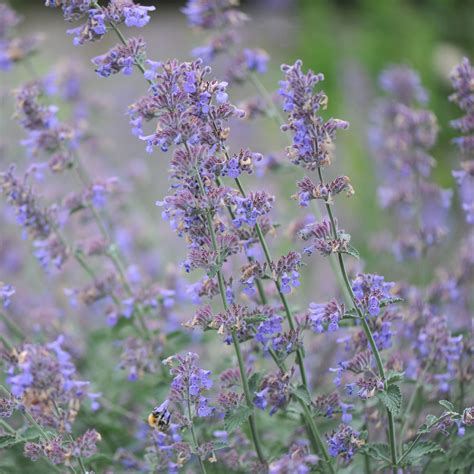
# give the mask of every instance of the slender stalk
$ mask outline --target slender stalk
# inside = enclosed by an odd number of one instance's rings
[[[399,459],[398,458],[397,464],[400,464],[416,446],[421,437],[424,433],[418,433],[416,437],[407,450],[403,453]],[[452,413],[447,413],[437,419],[432,423],[427,426],[426,429],[429,430],[435,425],[445,418],[452,415],[450,414]]]
[[[1,426],[11,434],[12,434],[16,435],[16,431],[7,423],[2,419],[0,419],[0,426]]]
[[[364,315],[361,311],[349,280],[342,254],[338,253],[339,268],[347,290],[351,298],[354,307],[361,321],[362,327],[375,359],[378,371],[381,378],[384,383],[384,387],[387,388],[385,371],[381,356],[376,344],[369,326]],[[388,428],[388,435],[390,447],[393,474],[397,474],[397,458],[396,439],[394,421],[392,413],[387,408]],[[334,216],[330,204],[326,201],[325,205],[329,219],[330,219],[333,237],[337,239],[337,228]],[[318,173],[321,184],[325,184],[324,183],[321,167],[318,167]]]
[[[2,319],[7,326],[10,331],[19,339],[25,339],[25,334],[24,334],[22,329],[16,324],[16,322],[9,318],[7,314],[0,312],[0,319]]]
[[[306,422],[307,421],[311,431],[313,433],[320,451],[321,452],[325,462],[327,463],[327,467],[332,474],[335,474],[335,469],[333,465],[325,444],[322,439],[322,437],[310,411],[308,407],[302,400],[300,404],[303,409]]]
[[[195,433],[191,408],[189,397],[189,388],[188,390],[187,406],[190,425],[190,429],[193,441],[194,446],[197,452],[198,451],[199,447],[196,434]],[[197,455],[199,462],[201,471],[203,474],[207,474],[207,473],[204,462],[198,452],[197,453]]]
[[[12,344],[1,334],[0,335],[0,341],[4,344],[8,351],[12,351],[14,348]]]
[[[108,248],[106,255],[111,261],[118,274],[123,287],[129,297],[133,297],[133,292],[126,275],[122,257],[116,244],[112,240],[110,234],[104,221],[100,214],[92,204],[88,204],[87,207],[91,212],[92,216],[98,227],[100,232],[108,244]],[[76,178],[81,187],[88,187],[90,183],[90,180],[80,161],[78,156],[74,153],[74,170]],[[146,339],[150,340],[151,334],[145,322],[142,309],[139,305],[136,305],[135,311],[141,329]]]
[[[265,100],[271,111],[268,115],[275,120],[276,124],[280,127],[285,124],[285,119],[278,108],[275,104],[270,94],[256,74],[252,72],[250,76],[251,81],[254,85],[259,93]],[[351,300],[344,283],[341,278],[341,276],[337,268],[337,263],[335,260],[333,255],[329,255],[329,260],[331,268],[346,302],[346,303],[351,304]],[[321,218],[321,212],[316,202],[313,204],[313,210],[317,218]],[[288,142],[291,146],[291,139],[286,135],[288,138]]]
[[[52,403],[55,411],[58,418],[61,418],[62,411],[60,407],[59,407],[54,399],[52,399]],[[87,474],[87,470],[85,466],[81,456],[79,455],[77,458],[81,471],[83,474]],[[66,432],[66,434],[69,439],[71,443],[74,443],[74,440],[71,434],[72,433]]]
[[[410,421],[412,421],[410,414],[411,411],[418,392],[422,386],[424,382],[424,378],[431,365],[432,365],[433,359],[430,359],[427,364],[418,378],[413,391],[410,398],[405,411],[402,424],[400,431],[400,437],[399,441],[400,445],[400,450],[402,449],[404,436],[406,430]]]
[[[252,409],[252,414],[249,415],[249,421],[252,437],[259,460],[262,464],[266,464],[265,458],[261,447],[256,427],[255,418],[253,412],[253,402],[250,391],[239,342],[236,332],[233,329],[231,332],[234,348],[237,356],[240,374],[241,378],[246,402],[248,407]],[[211,215],[208,209],[206,212],[207,225],[209,229],[212,244],[214,252],[218,255],[218,246]],[[220,268],[217,272],[217,276],[220,295],[224,309],[227,310],[228,306],[225,290],[225,284]],[[206,194],[204,185],[198,169],[196,169],[196,178],[202,195],[205,196]],[[191,156],[190,149],[185,141],[184,145],[189,156]]]

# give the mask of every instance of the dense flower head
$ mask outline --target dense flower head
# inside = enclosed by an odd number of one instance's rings
[[[407,66],[397,65],[384,70],[380,75],[379,82],[381,89],[388,93],[395,99],[401,103],[408,105],[414,102],[425,103],[428,99],[427,92],[423,87],[419,75]]]
[[[367,311],[370,316],[377,316],[381,310],[381,304],[387,304],[393,296],[392,291],[396,283],[392,282],[386,282],[384,277],[376,274],[361,274],[360,272],[352,282],[352,290],[359,303],[365,311]]]
[[[433,376],[438,385],[438,389],[442,392],[447,392],[451,389],[450,381],[456,376],[458,369],[458,365],[463,349],[463,335],[453,336],[447,325],[447,321],[445,317],[431,315],[429,323],[422,327],[418,334],[415,349],[418,356],[421,360],[428,359],[439,372]]]
[[[462,62],[454,69],[451,75],[451,81],[455,92],[450,96],[450,100],[457,104],[465,114],[465,116],[451,122],[452,127],[466,134],[466,137],[455,139],[455,143],[460,147],[461,151],[465,151],[469,157],[469,150],[473,150],[473,142],[474,138],[468,134],[474,130],[474,89],[473,85],[474,77],[474,69],[467,58],[464,58]]]
[[[233,222],[236,227],[240,227],[244,224],[248,225],[252,227],[256,225],[260,217],[270,212],[274,204],[275,197],[270,195],[263,191],[252,193],[247,197],[236,197],[235,200],[237,205]]]
[[[81,45],[86,42],[99,40],[105,35],[112,24],[115,26],[119,24],[123,23],[128,27],[136,27],[140,28],[148,24],[150,19],[149,12],[155,10],[155,6],[143,6],[131,0],[113,0],[106,6],[99,6],[91,0],[46,0],[45,5],[51,7],[61,8],[66,21],[74,21],[85,17],[87,22],[76,28],[68,30],[68,34],[74,35],[74,45]]]
[[[141,130],[143,121],[157,120],[157,126],[154,134],[140,137],[148,143],[147,151],[151,152],[154,147],[158,147],[163,151],[167,151],[170,147],[186,143],[189,146],[198,144],[207,145],[213,152],[213,146],[220,145],[228,136],[229,130],[224,127],[224,123],[233,117],[240,117],[244,113],[228,102],[227,83],[214,80],[205,80],[211,71],[209,67],[203,67],[201,59],[188,63],[180,63],[174,60],[158,65],[155,71],[148,76],[153,83],[148,96],[142,98],[130,107],[131,122],[137,132]]]
[[[21,399],[22,404],[29,409],[34,417],[43,424],[63,430],[69,431],[77,415],[79,403],[89,395],[89,382],[81,381],[76,378],[76,369],[69,354],[62,347],[64,339],[61,335],[56,341],[45,345],[25,344],[11,354],[8,360],[6,370],[7,375],[6,380],[13,395]],[[53,401],[63,408],[64,413],[60,417],[53,408]]]
[[[452,171],[452,173],[458,184],[460,198],[462,208],[466,216],[466,221],[469,225],[474,223],[474,127],[474,69],[467,58],[464,58],[462,62],[453,71],[451,77],[452,84],[455,91],[450,97],[450,100],[456,103],[466,115],[458,119],[451,121],[451,126],[463,134],[453,140],[460,150],[462,158],[466,161],[461,162],[461,169]]]
[[[474,160],[461,162],[461,170],[453,170],[452,173],[458,185],[462,208],[466,215],[466,222],[469,224],[474,224]]]
[[[76,439],[69,440],[61,436],[57,436],[38,442],[26,442],[24,448],[24,453],[26,457],[35,462],[43,457],[54,465],[62,464],[68,462],[74,457],[89,458],[97,452],[97,443],[101,441],[101,436],[96,430],[90,429]]]
[[[134,65],[144,56],[145,46],[144,40],[141,38],[130,38],[125,45],[120,44],[109,50],[106,54],[98,56],[92,59],[93,64],[96,66],[96,73],[102,77],[108,77],[121,71],[125,75],[132,75]]]
[[[31,156],[36,156],[42,152],[50,155],[54,154],[56,163],[53,168],[58,165],[58,161],[64,162],[63,168],[73,160],[69,153],[76,148],[82,133],[80,126],[75,124],[70,124],[60,121],[57,116],[59,108],[54,105],[46,105],[42,100],[47,93],[45,82],[37,81],[31,81],[14,91],[16,103],[16,118],[27,134],[26,138],[21,142],[26,148]]]
[[[0,173],[0,189],[6,197],[7,203],[14,208],[18,222],[24,229],[24,236],[28,235],[33,241],[36,248],[35,253],[43,267],[47,268],[51,262],[59,269],[67,258],[67,250],[63,242],[59,239],[54,230],[56,224],[56,214],[55,209],[49,208],[44,208],[39,204],[39,199],[28,184],[29,176],[27,172],[21,182],[14,174],[14,166],[12,165],[8,171]]]
[[[211,371],[202,369],[197,366],[197,362],[198,358],[197,354],[190,352],[184,355],[179,355],[171,356],[162,362],[170,368],[170,373],[173,378],[169,398],[172,401],[179,404],[184,402],[188,402],[195,406],[197,416],[202,417],[210,416],[213,412],[214,408],[208,405],[208,400],[205,396],[206,392],[212,387]]]
[[[348,197],[354,195],[354,190],[350,182],[349,176],[339,176],[330,183],[326,184],[322,183],[316,185],[309,177],[305,176],[301,181],[297,182],[299,190],[293,197],[299,201],[300,206],[307,207],[312,199],[313,200],[320,199],[331,203],[332,197],[344,191]]]
[[[363,446],[366,443],[360,437],[360,433],[356,431],[347,425],[341,424],[330,436],[326,435],[328,447],[329,447],[329,454],[333,457],[340,456],[344,462],[349,462],[359,448]]]
[[[298,233],[299,237],[306,241],[310,240],[312,244],[304,248],[304,254],[311,255],[316,250],[322,255],[327,256],[335,252],[344,253],[349,251],[350,235],[346,233],[341,229],[338,230],[338,234],[335,239],[331,223],[327,218],[319,222],[312,222],[304,226]]]
[[[344,304],[340,304],[334,299],[329,302],[324,304],[309,303],[309,316],[311,321],[312,327],[314,331],[320,333],[324,332],[326,326],[329,332],[335,331],[340,328],[338,324],[344,315]]]
[[[291,393],[290,381],[293,374],[293,371],[283,374],[280,372],[268,375],[263,379],[259,387],[259,390],[255,392],[253,401],[256,406],[264,411],[268,407],[270,408],[269,413],[272,415],[287,405],[290,399]]]
[[[321,74],[316,74],[310,70],[305,75],[302,71],[302,63],[299,59],[294,65],[283,65],[282,70],[285,75],[285,80],[281,81],[279,92],[283,99],[283,110],[288,113],[288,122],[281,128],[285,131],[290,130],[293,136],[293,144],[286,150],[291,161],[308,169],[312,170],[330,163],[330,154],[335,134],[338,129],[345,129],[350,125],[345,121],[331,118],[326,121],[319,115],[320,111],[326,108],[328,97],[321,91],[314,94],[313,89],[325,77]]]

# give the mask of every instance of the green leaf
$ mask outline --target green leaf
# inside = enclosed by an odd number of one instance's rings
[[[228,433],[232,433],[234,431],[247,420],[253,411],[251,408],[245,405],[241,405],[231,412],[227,413],[224,419],[224,425],[225,429]]]
[[[400,389],[398,385],[389,385],[386,390],[378,393],[377,396],[391,413],[396,416],[400,411],[402,403],[402,397]]]
[[[404,377],[404,372],[402,372],[390,371],[387,375],[386,380],[388,385],[390,385],[403,381]]]
[[[307,389],[304,386],[300,385],[292,391],[292,394],[299,400],[303,402],[307,406],[311,405],[311,399]]]
[[[227,448],[229,447],[229,444],[227,442],[223,441],[212,441],[213,449],[215,451]]]
[[[403,462],[405,464],[413,465],[418,464],[422,461],[423,456],[430,455],[437,453],[441,454],[445,452],[439,445],[431,441],[427,441],[425,442],[419,442],[407,456]],[[409,445],[405,447],[405,451],[409,449]]]
[[[379,461],[390,462],[390,449],[388,444],[382,443],[370,443],[363,446],[359,451],[367,455],[373,459]]]
[[[346,250],[340,253],[344,253],[348,254],[357,259],[360,259],[360,254],[358,250],[350,244],[348,244]]]
[[[218,263],[215,263],[211,265],[208,272],[207,271],[207,275],[211,278],[215,277],[220,270],[222,265]]]
[[[384,307],[392,304],[396,304],[405,301],[401,298],[397,297],[393,297],[391,298],[387,298],[379,302],[380,307]]]
[[[29,441],[34,441],[34,440],[39,438],[39,436],[36,432],[35,434],[29,434],[23,437],[8,434],[0,436],[0,449],[8,448],[17,444],[23,443]]]
[[[455,407],[454,406],[450,401],[446,400],[439,400],[438,403],[443,407],[450,412],[454,412],[455,411]]]
[[[13,445],[17,443],[18,443],[16,436],[12,435],[3,435],[1,436],[0,437],[0,448],[5,448]]]
[[[258,373],[253,373],[249,379],[248,382],[250,392],[253,393],[257,391],[260,381],[262,377],[262,374],[257,372]]]
[[[466,441],[466,443],[453,451],[452,448],[449,453],[449,469],[450,473],[458,473],[463,472],[464,469],[474,466],[474,451],[472,448],[472,444]]]
[[[262,322],[267,320],[267,317],[264,315],[253,315],[249,317],[248,317],[245,319],[246,323],[251,324],[261,323]]]

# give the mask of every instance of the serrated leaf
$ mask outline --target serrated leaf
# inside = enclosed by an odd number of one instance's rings
[[[407,456],[403,462],[405,464],[414,465],[419,463],[422,461],[422,457],[428,455],[432,455],[435,453],[439,453],[441,454],[445,452],[439,445],[431,441],[424,442],[419,442],[412,450]],[[410,447],[409,445],[405,447],[405,451]]]
[[[359,451],[366,454],[373,459],[379,461],[390,462],[390,449],[388,444],[382,443],[370,443],[363,446]]]
[[[391,413],[395,415],[399,414],[401,408],[402,402],[402,395],[400,389],[398,385],[389,385],[386,390],[378,393],[377,396]]]
[[[246,323],[251,324],[261,323],[262,322],[267,320],[267,317],[264,315],[253,315],[249,317],[248,317],[245,319]]]
[[[453,412],[455,411],[455,407],[454,406],[450,401],[446,400],[439,400],[438,403],[447,410],[451,412]]]
[[[24,437],[17,436],[13,435],[7,435],[9,434],[0,436],[0,449],[8,448],[17,444],[23,443],[28,441],[32,441],[39,438],[39,434],[31,434]]]
[[[467,443],[463,446],[462,446],[454,452],[450,449],[449,458],[449,469],[451,473],[460,472],[464,469],[474,466],[474,451],[469,443]]]
[[[307,389],[303,386],[302,385],[297,387],[292,391],[292,393],[298,400],[302,401],[305,405],[309,406],[311,403],[311,399]]]
[[[252,413],[253,410],[249,407],[245,405],[241,405],[231,412],[226,415],[224,419],[224,425],[225,429],[228,433],[232,433],[234,431],[247,420]]]
[[[0,436],[0,448],[5,448],[15,444],[18,442],[16,436],[8,435],[4,435]]]
[[[397,297],[393,297],[391,298],[387,298],[380,301],[379,305],[380,307],[384,307],[392,304],[396,304],[404,301],[403,298]]]
[[[352,245],[348,244],[345,251],[344,251],[340,253],[344,253],[348,254],[357,259],[360,259],[360,254],[358,250],[354,247]]]
[[[257,372],[252,374],[248,381],[249,389],[251,393],[256,392],[263,374]]]
[[[400,382],[404,380],[404,372],[401,372],[391,371],[387,374],[386,379],[386,381],[388,385],[394,384]]]
[[[227,442],[223,441],[214,441],[212,442],[213,450],[215,451],[227,448],[229,447],[229,444]]]

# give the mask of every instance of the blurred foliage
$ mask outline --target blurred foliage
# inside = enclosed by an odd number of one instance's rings
[[[362,216],[354,236],[380,231],[390,224],[390,216],[384,215],[377,206],[374,192],[376,185],[372,159],[368,155],[366,143],[371,107],[376,96],[380,94],[377,83],[378,76],[383,69],[392,64],[402,63],[411,67],[419,73],[423,84],[429,93],[429,106],[437,116],[440,127],[438,143],[432,151],[438,164],[433,177],[444,187],[453,187],[454,182],[450,172],[458,163],[457,152],[450,142],[455,133],[449,126],[449,121],[460,116],[460,111],[447,100],[451,92],[449,74],[453,66],[464,56],[472,57],[474,52],[474,32],[473,23],[474,1],[470,0],[317,0],[299,0],[299,18],[301,26],[296,55],[302,58],[305,66],[324,73],[326,80],[323,87],[329,98],[328,114],[351,121],[351,130],[339,134],[341,169],[352,177],[358,197],[349,205],[355,215]],[[355,68],[366,82],[362,84],[351,84],[354,80],[361,80],[360,76],[346,77]],[[370,255],[368,242],[356,242],[364,255]],[[354,102],[354,92],[361,95]],[[458,209],[456,201],[452,209]],[[370,256],[367,263],[371,266]]]

